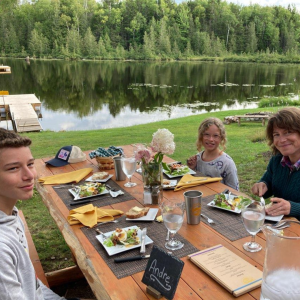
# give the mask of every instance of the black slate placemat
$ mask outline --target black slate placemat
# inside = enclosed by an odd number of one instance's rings
[[[93,201],[89,202],[91,203],[95,206],[100,207],[122,202],[134,199],[134,197],[127,192],[118,185],[117,183],[110,179],[104,184],[107,184],[111,186],[111,188],[115,189],[116,191],[121,190],[123,191],[124,195],[120,195],[114,198],[108,193],[103,195],[97,196],[90,198]],[[81,204],[70,206],[70,202],[74,199],[73,195],[68,190],[72,188],[72,185],[69,185],[69,187],[65,187],[57,189],[54,188],[54,190],[62,200],[66,206],[69,210],[70,210],[81,206],[85,204]],[[85,181],[81,181],[75,185],[79,185],[85,183]],[[67,185],[62,185],[65,186]],[[85,203],[88,204],[90,203]]]
[[[206,205],[214,199],[215,195],[210,195],[212,196],[203,197],[201,201],[202,202],[201,207],[201,212],[209,217],[215,221],[215,224],[209,224],[205,218],[201,218],[201,222],[204,222],[231,241],[234,241],[251,235],[245,229],[242,221],[241,214],[239,214],[232,212],[212,207]]]
[[[114,263],[114,258],[119,258],[136,256],[140,256],[140,247],[135,249],[129,250],[125,252],[111,256],[109,256],[104,248],[96,238],[97,232],[93,229],[82,227],[81,229],[86,236],[101,256],[118,279],[140,272],[145,270],[148,260],[146,259],[135,261],[119,263]],[[166,251],[170,251],[165,248],[165,239],[167,234],[167,230],[164,224],[153,221],[154,222],[130,221],[126,221],[126,217],[124,216],[120,218],[118,224],[111,223],[100,225],[98,228],[104,233],[112,231],[118,227],[123,228],[135,225],[139,226],[141,229],[147,226],[147,236],[153,240],[153,244],[146,245],[146,254],[150,254],[154,244]],[[174,236],[179,240],[185,244],[183,248],[172,252],[173,255],[179,258],[184,257],[199,250],[179,234],[178,233]]]

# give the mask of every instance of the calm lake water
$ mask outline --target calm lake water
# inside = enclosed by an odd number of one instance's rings
[[[265,96],[279,96],[298,93],[300,81],[300,65],[276,65],[241,63],[172,62],[168,63],[129,62],[101,62],[83,61],[77,62],[55,61],[31,61],[28,65],[25,60],[7,59],[0,59],[0,64],[9,65],[12,69],[12,74],[0,75],[0,90],[8,90],[10,94],[27,94],[34,93],[42,103],[42,115],[41,124],[44,130],[86,130],[119,127],[146,123],[215,111],[257,107],[257,100]],[[0,126],[6,128],[6,122],[1,122]]]

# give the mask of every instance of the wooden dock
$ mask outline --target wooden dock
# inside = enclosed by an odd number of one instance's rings
[[[41,103],[37,97],[33,94],[25,94],[21,95],[6,95],[0,96],[0,104],[1,120],[11,120],[15,131],[18,132],[24,132],[41,131],[42,128],[38,119],[41,115]]]
[[[0,74],[11,74],[11,68],[8,66],[6,66],[0,65]]]

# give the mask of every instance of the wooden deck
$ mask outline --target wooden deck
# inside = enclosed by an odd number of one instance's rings
[[[11,68],[9,66],[5,66],[1,65],[0,68],[0,74],[11,74]]]
[[[38,98],[33,94],[25,94],[21,95],[12,95],[0,96],[0,108],[2,119],[4,114],[6,120],[11,120],[15,131],[18,132],[24,132],[41,131],[42,129],[38,119],[41,115],[40,114],[41,108],[41,104]]]

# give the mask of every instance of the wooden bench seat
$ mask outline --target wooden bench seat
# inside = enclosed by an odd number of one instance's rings
[[[36,249],[31,235],[23,213],[20,209],[19,214],[24,224],[25,228],[25,235],[28,243],[29,251],[30,258],[34,267],[37,277],[47,286],[51,288],[52,287],[61,285],[78,280],[84,277],[80,269],[77,265],[66,268],[59,270],[53,271],[45,274],[41,263]]]
[[[248,115],[239,115],[233,116],[238,119],[238,124],[240,127],[241,119],[241,118],[250,119],[261,119],[262,121],[262,126],[266,125],[265,124],[265,120],[267,119],[267,120],[271,117],[268,115],[259,115],[261,114],[253,115],[255,114],[251,115],[252,114]]]
[[[25,228],[25,235],[28,243],[29,251],[30,258],[34,267],[37,277],[47,286],[49,287],[49,283],[48,282],[41,263],[36,249],[26,221],[23,213],[20,209],[19,212],[19,214],[24,224]]]

